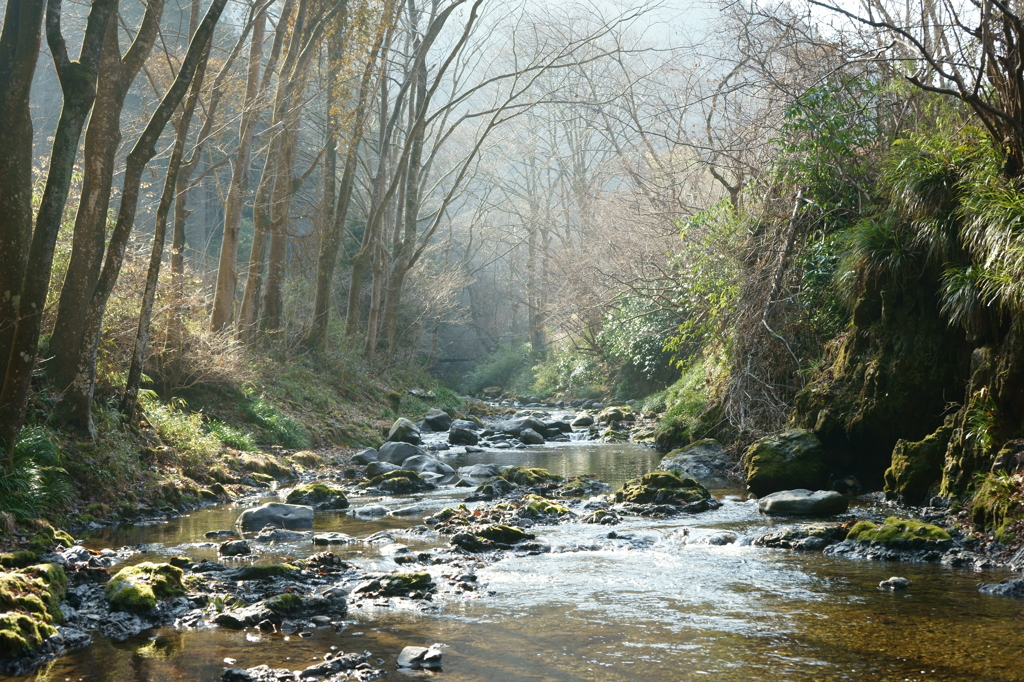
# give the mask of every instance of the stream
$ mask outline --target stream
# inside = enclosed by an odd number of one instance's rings
[[[724,504],[719,510],[667,520],[630,518],[616,527],[575,524],[531,528],[553,546],[553,553],[505,559],[477,572],[482,589],[470,598],[440,600],[438,612],[351,609],[343,629],[317,628],[311,638],[215,628],[188,630],[162,628],[118,644],[95,636],[91,646],[73,651],[29,677],[0,679],[105,682],[218,681],[228,657],[240,668],[262,664],[301,670],[327,651],[371,652],[394,680],[438,674],[445,681],[566,680],[1024,680],[1024,603],[978,593],[977,583],[999,581],[1010,573],[918,564],[861,561],[737,544],[709,545],[707,539],[724,531],[750,537],[789,523],[761,516],[738,488],[711,491]],[[591,473],[615,487],[656,467],[661,455],[640,445],[573,441],[523,449],[437,455],[453,467],[484,463],[537,466],[565,476]],[[224,504],[158,524],[107,528],[84,541],[91,550],[130,545],[144,550],[129,561],[161,561],[174,554],[216,559],[217,546],[203,538],[205,532],[232,528],[240,509]],[[315,529],[359,536],[418,525],[423,517],[462,500],[470,490],[445,487],[414,498],[426,509],[421,516],[361,520],[343,512],[316,514]],[[425,646],[445,643],[443,673],[395,672],[397,654],[407,645]],[[365,544],[331,550],[361,567],[395,571],[398,566]],[[260,563],[313,554],[309,541],[257,548]],[[377,503],[394,509],[410,504],[410,498],[352,498],[353,507]],[[879,591],[877,582],[896,575],[911,579],[911,589],[901,592]],[[398,540],[413,549],[437,545],[446,539],[401,535]],[[865,503],[850,509],[857,517],[882,518],[891,510]],[[635,536],[630,546],[616,545],[605,540],[610,532]]]

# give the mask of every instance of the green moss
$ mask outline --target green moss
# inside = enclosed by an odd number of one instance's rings
[[[920,441],[914,442],[899,440],[893,450],[891,464],[885,473],[885,492],[887,498],[910,504],[924,504],[931,489],[940,482],[944,460],[952,429],[952,421],[948,420],[944,426]]]
[[[0,615],[0,658],[6,658],[28,653],[57,632],[55,628],[40,617],[22,613],[11,612]]]
[[[159,600],[182,595],[186,592],[183,585],[183,571],[179,568],[168,564],[144,563],[124,568],[111,578],[105,589],[105,593],[113,608],[136,613],[144,613],[154,608]]]
[[[289,493],[286,500],[288,504],[306,505],[326,509],[348,509],[349,503],[343,490],[320,483],[314,483],[297,487]]]
[[[22,548],[9,553],[0,554],[0,567],[7,569],[22,568],[30,565],[38,561],[38,556],[35,552]]]
[[[615,495],[616,502],[629,502],[639,504],[665,504],[684,505],[711,499],[710,493],[700,484],[692,478],[682,478],[670,472],[662,471],[655,471],[627,482]]]
[[[428,589],[434,584],[429,573],[422,572],[397,574],[390,578],[391,581],[403,590]]]
[[[996,538],[1001,542],[1009,542],[1015,539],[1008,527],[1024,517],[1024,490],[1017,479],[1003,472],[997,472],[977,478],[975,491],[970,503],[971,516],[975,525],[981,530],[995,530]]]
[[[474,534],[480,537],[489,540],[493,542],[508,545],[513,545],[527,539],[533,539],[535,536],[518,528],[499,524],[495,524],[483,528]]]
[[[289,593],[282,593],[265,600],[265,606],[273,612],[285,614],[296,611],[301,608],[303,604],[303,600],[300,596]]]
[[[526,513],[533,515],[545,515],[549,514],[560,515],[571,513],[567,507],[553,503],[545,498],[531,494],[527,494],[523,499],[526,504]]]
[[[500,477],[511,483],[526,486],[534,486],[549,482],[559,482],[563,480],[562,477],[551,473],[545,469],[540,468],[512,467],[501,474]]]
[[[271,475],[255,472],[250,474],[251,478],[258,484],[265,486],[270,486],[276,482],[276,479]]]
[[[313,468],[325,466],[326,462],[323,457],[309,450],[305,450],[294,453],[289,459],[293,462],[306,468]]]
[[[220,498],[228,498],[232,497],[231,493],[220,483],[214,483],[209,486],[209,490],[213,493]]]
[[[442,523],[448,521],[454,517],[459,515],[468,513],[469,511],[465,504],[461,504],[454,508],[446,507],[432,517],[439,523]]]
[[[918,549],[943,548],[949,545],[952,539],[948,532],[937,526],[912,519],[902,519],[895,517],[889,517],[881,525],[866,521],[857,522],[850,530],[847,536],[847,540],[866,543],[872,542],[881,544],[888,547],[904,549]]]
[[[291,564],[283,563],[279,564],[269,564],[245,566],[240,568],[233,572],[231,577],[236,580],[262,580],[288,576],[300,571],[298,567]]]

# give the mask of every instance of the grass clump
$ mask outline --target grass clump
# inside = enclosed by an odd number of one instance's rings
[[[938,526],[911,519],[902,519],[895,517],[889,517],[881,524],[865,521],[858,522],[850,530],[846,539],[864,543],[876,543],[889,547],[904,549],[919,549],[940,548],[948,546],[952,540],[950,534]]]
[[[248,431],[234,427],[228,424],[215,419],[210,419],[204,426],[206,432],[220,440],[225,445],[240,450],[244,450],[248,451],[257,449],[255,437]]]

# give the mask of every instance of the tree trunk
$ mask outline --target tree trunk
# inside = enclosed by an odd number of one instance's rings
[[[48,372],[56,387],[63,392],[74,379],[77,357],[81,345],[85,311],[100,272],[106,243],[107,217],[113,179],[116,153],[121,141],[120,118],[129,89],[153,47],[166,0],[151,0],[148,4],[137,36],[122,58],[118,41],[117,19],[108,23],[101,54],[95,107],[86,131],[83,163],[84,171],[82,190],[74,225],[72,252],[61,289],[50,345],[53,358],[48,364]]]
[[[68,408],[69,425],[94,438],[95,432],[91,417],[91,404],[95,386],[96,361],[100,334],[106,305],[118,277],[136,213],[142,174],[147,164],[156,155],[156,144],[165,126],[185,95],[227,0],[213,0],[191,41],[188,50],[175,79],[151,117],[148,124],[127,158],[119,213],[110,241],[101,273],[89,302],[74,380],[64,398]]]
[[[40,47],[41,25],[45,4],[42,0],[8,0],[0,42],[0,150],[0,220],[0,291],[0,362],[5,368],[12,346],[32,231],[32,189],[33,131],[29,96]]]
[[[11,453],[24,422],[29,399],[43,312],[47,296],[55,246],[66,202],[83,127],[96,95],[96,82],[102,44],[107,24],[116,6],[116,0],[95,0],[91,7],[79,59],[71,61],[61,30],[61,0],[48,0],[46,12],[46,31],[47,41],[60,82],[64,101],[54,136],[47,177],[33,234],[19,304],[19,311],[0,398],[0,441],[5,442]]]
[[[184,108],[177,123],[175,140],[168,166],[161,198],[156,212],[152,250],[127,381],[121,404],[121,409],[130,425],[134,420],[138,395],[147,348],[153,308],[162,260],[169,211],[176,194],[178,175],[191,122],[205,75],[211,43],[207,43],[207,47],[196,69]]]

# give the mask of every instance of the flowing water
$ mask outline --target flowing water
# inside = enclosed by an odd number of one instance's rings
[[[738,490],[713,491],[725,504],[717,511],[666,521],[634,519],[613,528],[618,535],[632,534],[631,542],[608,540],[609,527],[576,524],[532,528],[556,549],[550,554],[506,559],[476,573],[483,588],[478,598],[444,601],[439,613],[353,609],[343,630],[317,629],[311,639],[217,628],[179,631],[167,627],[119,644],[101,639],[58,660],[30,679],[112,682],[217,681],[228,656],[243,668],[261,664],[301,670],[329,650],[372,652],[396,679],[428,673],[394,673],[397,654],[406,645],[446,644],[442,677],[446,681],[565,680],[895,680],[1024,680],[1024,603],[978,594],[976,583],[1000,581],[1006,572],[850,560],[736,544],[704,545],[700,540],[727,530],[742,537],[764,533],[771,525]],[[614,486],[656,467],[659,455],[639,445],[573,443],[442,457],[454,467],[480,462],[540,466],[563,475],[592,473]],[[231,505],[199,511],[168,523],[111,529],[87,541],[89,548],[140,546],[147,550],[132,560],[155,560],[175,554],[215,558],[216,546],[203,546],[206,531],[231,528],[239,510]],[[419,524],[419,517],[362,521],[344,513],[317,514],[316,529],[360,535]],[[467,490],[446,488],[416,498],[427,514],[462,498]],[[396,568],[369,547],[345,552],[347,559],[370,568]],[[311,546],[299,543],[263,549],[263,560],[312,554]],[[878,582],[896,574],[913,581],[908,592],[878,591]],[[353,507],[370,502],[395,508],[409,504],[409,498],[353,499]],[[879,515],[885,510],[854,508],[859,515]],[[415,551],[419,542],[399,537]]]

